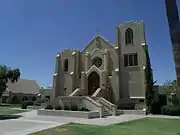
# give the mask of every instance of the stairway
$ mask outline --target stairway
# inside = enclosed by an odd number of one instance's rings
[[[111,111],[107,108],[104,107],[104,116],[111,116],[112,115]]]
[[[111,110],[107,105],[103,103],[100,97],[92,97],[92,99],[93,99],[100,104],[103,105],[103,109],[104,113],[103,111],[104,115],[105,116],[111,116],[112,115],[112,111]]]

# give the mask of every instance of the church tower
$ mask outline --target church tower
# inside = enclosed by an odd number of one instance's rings
[[[174,57],[174,59],[176,71],[177,80],[180,87],[180,23],[178,11],[177,7],[176,0],[165,0],[166,8],[166,13],[168,21],[169,27],[169,29],[172,45]],[[180,92],[177,92],[178,96],[180,96]]]

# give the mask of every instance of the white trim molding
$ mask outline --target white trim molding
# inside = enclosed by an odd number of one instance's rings
[[[130,97],[130,99],[145,99],[145,97],[144,96],[141,96],[137,97]]]

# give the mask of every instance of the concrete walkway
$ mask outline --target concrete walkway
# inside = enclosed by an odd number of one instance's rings
[[[62,117],[52,116],[38,116],[36,110],[32,110],[34,111],[19,113],[18,115],[24,116],[17,119],[5,120],[1,120],[0,123],[0,135],[26,135],[35,132],[43,130],[49,128],[55,127],[60,125],[67,124],[71,122],[84,124],[103,125],[108,125],[112,124],[125,122],[135,120],[144,118],[148,117],[161,118],[180,118],[180,117],[164,116],[159,115],[161,116],[155,115],[157,116],[151,115],[147,116],[143,115],[126,115],[114,116],[110,116],[106,118],[87,119],[79,118]]]
[[[134,120],[143,119],[141,118],[145,118],[148,116],[142,115],[121,115],[119,116],[109,116],[106,118],[100,118],[92,119],[88,119],[78,120],[74,122],[76,123],[85,124],[100,125],[106,126],[108,125],[120,123],[126,122]]]
[[[148,115],[148,117],[153,118],[163,118],[176,119],[180,119],[180,116],[175,116],[161,115]]]

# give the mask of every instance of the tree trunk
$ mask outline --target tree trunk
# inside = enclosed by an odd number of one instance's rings
[[[165,1],[166,7],[166,11],[169,27],[170,34],[171,38],[172,45],[174,57],[175,67],[177,79],[178,86],[180,86],[180,24],[178,11],[177,7],[176,0],[167,0]],[[177,94],[177,96],[180,97],[180,92],[178,89]]]

